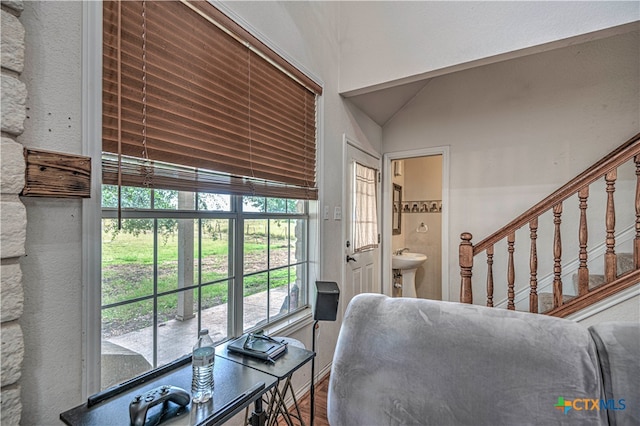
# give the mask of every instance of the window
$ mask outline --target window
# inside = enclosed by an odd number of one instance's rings
[[[188,354],[200,328],[208,328],[215,341],[220,341],[280,320],[308,306],[309,260],[309,204],[316,201],[316,97],[322,93],[321,87],[207,2],[104,1],[103,6],[102,161],[102,252],[101,287],[102,389]]]
[[[353,212],[354,252],[359,252],[364,251],[378,247],[378,227],[377,216],[376,193],[377,170],[355,162],[354,165],[354,186],[353,190],[354,198]]]
[[[308,218],[306,201],[286,199],[158,190],[123,186],[121,224],[118,228],[117,186],[103,185],[102,242],[102,329],[103,355],[126,352],[135,363],[103,364],[102,387],[106,388],[155,367],[168,363],[189,352],[200,328],[208,328],[214,340],[221,341],[248,330],[259,328],[307,306],[307,230]],[[241,312],[242,324],[234,324],[235,312]],[[235,304],[234,294],[242,295]]]

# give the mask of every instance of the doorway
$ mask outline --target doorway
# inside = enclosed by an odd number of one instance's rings
[[[383,185],[383,249],[382,258],[383,294],[394,295],[393,272],[391,265],[392,252],[406,247],[411,252],[424,253],[428,259],[417,269],[415,277],[415,290],[417,297],[438,300],[453,300],[450,290],[449,276],[448,193],[448,180],[449,164],[448,147],[439,147],[384,154],[383,167],[384,174]],[[401,187],[401,204],[393,203],[394,191],[398,192]],[[399,221],[397,216],[398,210],[400,214]]]
[[[380,159],[375,153],[369,152],[354,141],[345,136],[344,140],[345,160],[344,168],[346,188],[345,195],[345,250],[344,287],[340,298],[341,310],[343,314],[351,299],[359,293],[381,293],[380,276],[380,233],[379,220],[381,216],[380,199]]]

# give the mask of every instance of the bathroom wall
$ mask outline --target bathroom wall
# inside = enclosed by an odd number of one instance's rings
[[[420,266],[416,273],[416,295],[421,298],[442,299],[441,242],[442,238],[441,233],[442,214],[433,212],[419,212],[403,214],[403,232],[406,246],[412,251],[423,253],[427,255],[427,261]],[[408,201],[437,200],[442,200],[442,156],[430,156],[404,160],[405,184],[403,198]],[[427,233],[419,233],[415,230],[422,221],[429,228]]]
[[[394,236],[392,248],[396,250],[407,246],[413,252],[426,253],[427,261],[420,266],[416,272],[416,291],[417,297],[442,300],[442,271],[441,267],[442,221],[440,212],[402,213],[402,234]],[[403,171],[402,176],[394,177],[394,182],[403,186],[403,204],[410,201],[442,200],[442,157],[438,155],[425,157],[403,159]],[[421,221],[428,227],[428,232],[424,233],[415,232]],[[418,204],[418,211],[423,207]],[[409,207],[413,208],[413,202]]]

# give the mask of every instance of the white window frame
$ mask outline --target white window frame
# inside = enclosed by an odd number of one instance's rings
[[[82,385],[82,395],[84,399],[100,390],[101,370],[101,236],[101,166],[102,108],[102,1],[83,2],[82,95],[82,132],[83,154],[91,158],[91,197],[83,200],[82,219],[82,252],[83,306]]]
[[[82,215],[82,270],[83,290],[82,359],[82,395],[83,399],[100,391],[101,371],[101,227],[102,216],[101,198],[102,80],[102,1],[97,1],[83,2],[82,88],[82,154],[91,158],[91,197],[83,200]],[[311,297],[312,283],[319,279],[319,267],[322,263],[321,255],[320,222],[318,218],[318,201],[309,201],[309,210],[307,242],[308,252],[308,285],[309,303],[314,303]],[[269,328],[267,332],[285,335],[313,324],[311,307],[289,317],[284,321]],[[255,36],[262,40],[266,45],[316,81],[320,80],[249,25],[234,13],[228,14]],[[317,99],[317,141],[321,140],[324,133],[323,118],[324,98],[320,95]],[[322,180],[323,150],[317,152],[317,182]],[[323,190],[321,185],[319,191],[319,200],[323,199]],[[225,13],[229,12],[228,7],[221,6]]]
[[[268,264],[265,270],[247,272],[244,268],[245,222],[249,220],[270,221],[276,219],[301,220],[304,225],[303,237],[297,244],[304,244],[304,259],[298,262],[288,263],[288,268],[302,265],[303,276],[299,277],[306,285],[301,291],[301,298],[299,306],[296,310],[283,316],[278,315],[272,316],[267,310],[262,328],[270,328],[296,314],[300,310],[308,307],[309,302],[308,255],[308,201],[301,200],[305,205],[304,212],[275,212],[267,210],[258,212],[243,210],[243,196],[230,196],[230,209],[221,211],[190,209],[175,209],[165,210],[157,208],[122,208],[121,213],[122,220],[133,219],[155,220],[172,219],[205,220],[214,219],[231,220],[236,231],[229,231],[229,248],[233,253],[233,269],[228,270],[228,276],[220,281],[229,281],[233,283],[228,289],[228,320],[223,339],[240,336],[244,332],[253,331],[257,326],[244,323],[245,279],[252,275],[270,273],[283,268],[283,265],[272,267]],[[156,368],[166,364],[166,360],[158,360],[157,355],[160,350],[156,327],[153,333],[153,361],[149,360]],[[102,219],[118,220],[118,210],[114,207],[102,207]],[[122,299],[106,305],[113,305],[109,309],[132,303],[132,299]],[[162,297],[154,286],[153,291],[145,296],[145,300],[153,300]],[[199,291],[211,284],[193,282],[192,286]],[[202,311],[195,312],[199,329],[207,325],[200,323]],[[271,302],[271,293],[267,293],[267,307]],[[101,312],[105,309],[101,300]],[[189,348],[181,348],[184,352],[188,352]],[[198,258],[196,263],[200,263],[202,259]],[[209,309],[202,307],[203,311]],[[175,288],[171,292],[179,290]]]

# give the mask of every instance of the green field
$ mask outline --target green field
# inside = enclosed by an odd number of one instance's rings
[[[154,249],[153,232],[112,232],[113,228],[105,227],[102,237],[102,305],[147,297],[154,293]],[[218,227],[216,234],[202,235],[202,247],[198,248],[196,239],[194,250],[194,271],[193,284],[203,283],[201,298],[203,309],[227,303],[230,272],[228,270],[228,247],[226,229]],[[103,332],[108,335],[121,333],[152,325],[153,321],[153,300],[145,300],[102,310]],[[178,232],[166,233],[158,238],[157,257],[157,294],[178,289]],[[271,281],[270,288],[275,288],[295,282],[295,268],[283,268],[250,276],[244,277],[244,294],[247,296],[268,290],[267,280]],[[266,271],[267,240],[263,233],[255,232],[245,237],[244,258],[245,271]],[[158,297],[158,321],[163,322],[174,317],[177,312],[178,297],[176,293]],[[280,232],[272,234],[270,238],[271,249],[269,253],[271,259],[281,259],[280,265],[286,265],[289,253],[286,239],[282,237],[282,228]],[[197,310],[198,292],[194,290],[194,309]],[[197,262],[200,251],[202,262]],[[222,280],[219,284],[211,282]]]

